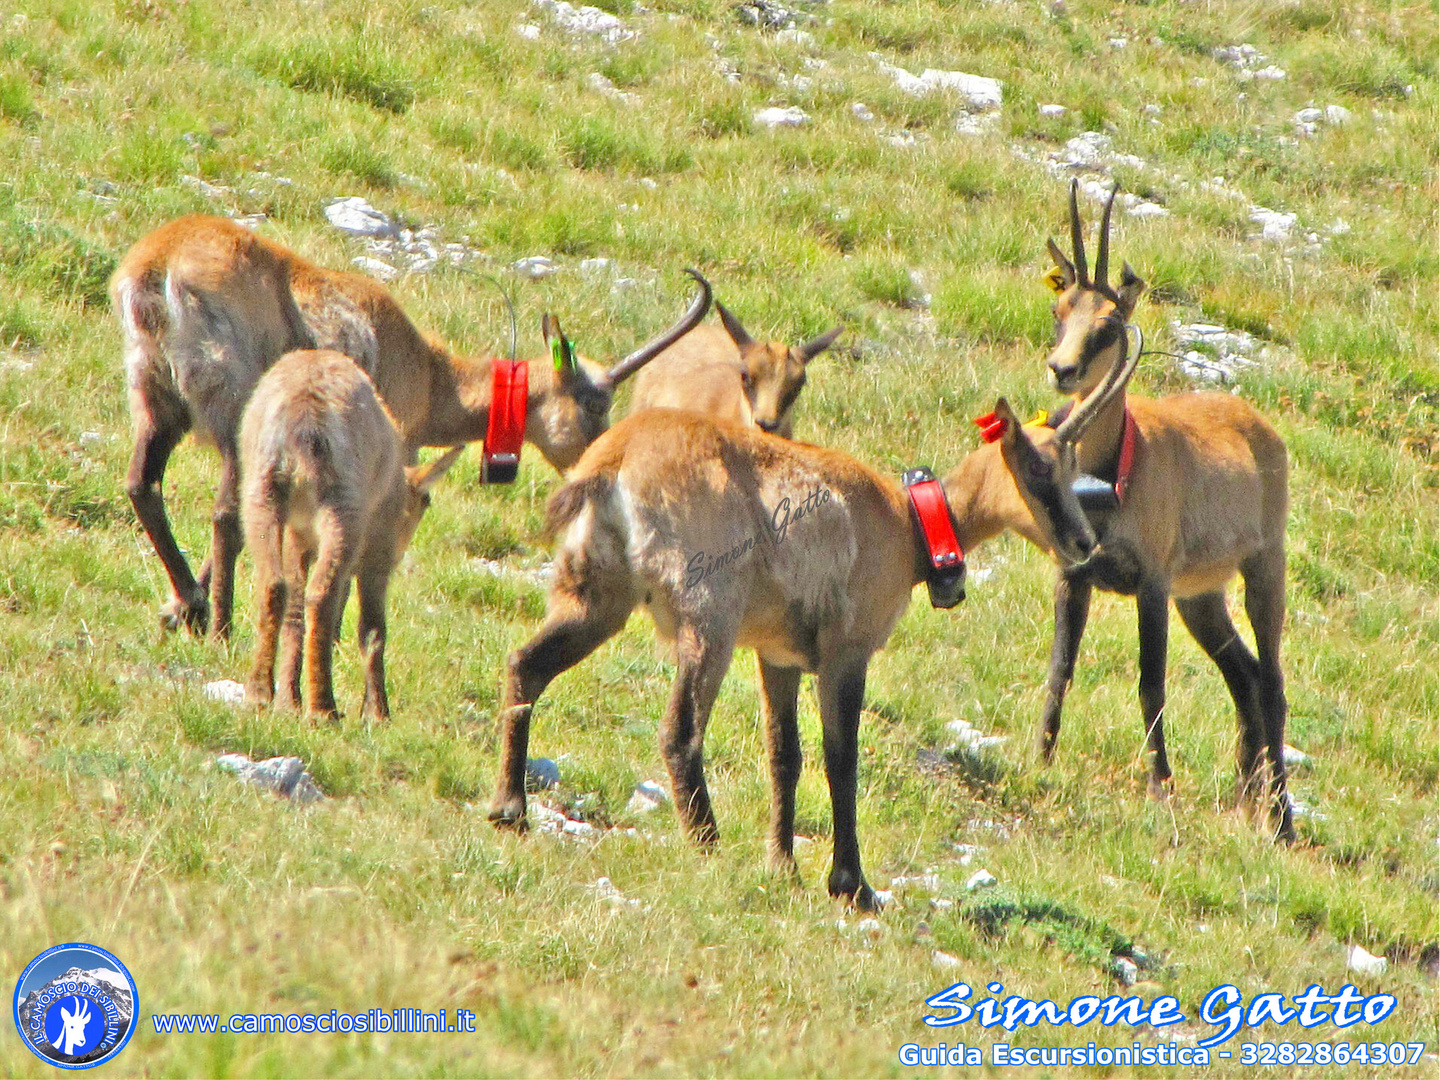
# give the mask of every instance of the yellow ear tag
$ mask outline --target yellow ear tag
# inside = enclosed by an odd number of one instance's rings
[[[1064,275],[1061,269],[1057,266],[1054,266],[1043,276],[1043,280],[1053,293],[1060,294],[1065,290]]]
[[[1045,410],[1041,410],[1029,421],[1022,426],[1031,427],[1043,427],[1048,425],[1049,413]]]

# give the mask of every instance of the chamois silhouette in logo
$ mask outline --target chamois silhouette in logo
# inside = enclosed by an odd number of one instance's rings
[[[77,997],[78,1006],[73,1013],[62,1005],[60,1011],[63,1024],[63,1032],[59,1049],[67,1056],[73,1056],[77,1045],[84,1047],[87,1040],[85,1030],[91,1015],[88,1001]]]

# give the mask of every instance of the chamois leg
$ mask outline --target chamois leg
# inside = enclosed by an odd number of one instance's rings
[[[856,809],[858,754],[858,728],[866,681],[866,658],[860,658],[828,665],[819,672],[818,679],[826,772],[831,795],[834,851],[827,889],[831,896],[849,898],[860,910],[877,910],[879,905],[862,872],[856,825]]]
[[[134,447],[126,481],[127,493],[141,523],[164,566],[171,585],[172,597],[161,609],[161,621],[170,630],[183,625],[194,633],[204,634],[209,618],[209,607],[205,590],[196,580],[174,536],[164,505],[162,483],[169,457],[188,429],[188,423],[164,423],[156,420],[142,396],[132,393],[132,411],[138,418]]]
[[[274,671],[277,648],[286,607],[286,586],[283,574],[282,536],[284,527],[275,513],[266,513],[263,518],[250,523],[249,542],[255,554],[255,591],[257,614],[257,638],[254,658],[246,686],[246,698],[260,705],[270,705],[274,696]]]
[[[1140,659],[1139,694],[1148,745],[1152,753],[1151,772],[1147,787],[1151,796],[1162,801],[1168,797],[1166,782],[1172,777],[1165,748],[1163,724],[1168,637],[1168,590],[1163,583],[1144,582],[1137,595],[1138,625],[1140,644]]]
[[[626,583],[577,586],[561,583],[561,578],[550,594],[548,618],[538,634],[508,657],[506,679],[497,724],[501,734],[500,768],[488,818],[499,827],[526,828],[525,774],[531,713],[538,697],[555,677],[581,661],[623,627],[634,605]],[[557,572],[564,576],[569,568],[561,564]]]
[[[1239,728],[1237,744],[1237,802],[1243,805],[1257,800],[1266,770],[1264,721],[1258,694],[1259,666],[1256,658],[1240,637],[1228,612],[1224,592],[1218,591],[1176,601],[1176,606],[1187,628],[1222,673],[1236,706]]]
[[[361,715],[383,721],[390,718],[384,666],[384,652],[386,640],[386,599],[394,549],[391,553],[384,553],[362,565],[358,578],[359,613],[358,630],[359,645],[365,668],[365,688]],[[343,594],[339,601],[343,606]]]
[[[1047,764],[1052,758],[1059,731],[1063,702],[1072,680],[1080,643],[1085,628],[1092,591],[1090,580],[1084,575],[1062,573],[1057,578],[1055,593],[1055,623],[1046,700],[1039,732],[1038,746],[1043,759]]]
[[[762,693],[762,707],[771,779],[771,807],[768,855],[772,868],[780,872],[796,873],[793,849],[795,793],[802,766],[802,751],[798,729],[798,694],[802,673],[798,668],[777,666],[758,659]]]
[[[287,527],[284,534],[283,547],[283,572],[286,585],[286,600],[280,638],[279,669],[277,680],[281,706],[297,710],[301,707],[301,680],[305,627],[307,585],[314,554],[307,548],[303,539]]]
[[[710,714],[733,653],[733,634],[717,626],[704,631],[692,623],[684,623],[678,629],[676,640],[677,673],[660,729],[661,750],[670,776],[676,809],[688,833],[697,843],[708,846],[718,841],[718,830],[703,772],[703,739]]]
[[[316,524],[319,546],[306,590],[305,663],[307,669],[306,714],[334,720],[340,716],[334,696],[332,667],[337,624],[340,616],[339,603],[344,585],[354,573],[358,555],[354,523],[333,510],[322,511]]]
[[[210,634],[212,640],[227,640],[230,635],[233,608],[234,570],[243,541],[239,511],[240,467],[237,448],[231,445],[221,447],[222,461],[221,475],[212,518],[212,541],[208,564],[210,572],[209,584],[212,619]]]
[[[1270,761],[1271,814],[1277,837],[1291,843],[1295,837],[1283,752],[1288,709],[1280,660],[1280,647],[1285,618],[1285,555],[1282,547],[1256,555],[1242,563],[1241,570],[1246,586],[1246,608],[1255,634],[1258,657],[1260,707],[1264,718],[1266,743]]]

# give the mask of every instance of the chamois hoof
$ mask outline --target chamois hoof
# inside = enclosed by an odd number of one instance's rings
[[[274,690],[273,685],[269,685],[263,682],[247,682],[244,692],[244,699],[247,704],[252,704],[259,708],[264,708],[272,706],[274,701]]]
[[[521,799],[501,800],[493,804],[488,814],[488,820],[497,828],[509,829],[521,833],[528,831],[528,821],[523,796]]]
[[[209,624],[209,601],[202,596],[188,603],[174,596],[161,607],[159,617],[162,628],[170,632],[176,632],[183,626],[186,630],[196,636],[204,636]]]
[[[832,869],[827,885],[828,891],[831,897],[848,900],[858,911],[877,912],[884,906],[861,874],[836,869]]]
[[[1159,803],[1168,803],[1171,793],[1172,781],[1168,778],[1162,780],[1152,775],[1147,782],[1147,792],[1149,799]]]

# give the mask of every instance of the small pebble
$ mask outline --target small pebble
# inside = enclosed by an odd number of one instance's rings
[[[996,877],[987,870],[982,868],[974,873],[967,881],[964,889],[972,891],[979,888],[991,886],[997,883]]]

